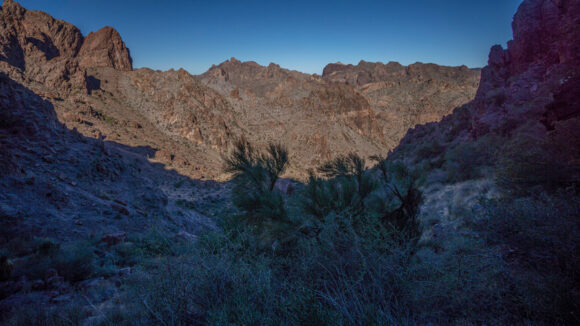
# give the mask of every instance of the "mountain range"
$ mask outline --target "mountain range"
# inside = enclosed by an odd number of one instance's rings
[[[222,157],[231,147],[232,142],[242,136],[262,146],[270,141],[285,142],[295,157],[287,176],[304,177],[307,169],[315,167],[323,161],[344,153],[355,152],[365,156],[381,154],[393,149],[409,128],[422,123],[437,121],[456,107],[473,99],[478,86],[480,70],[464,67],[447,67],[418,63],[406,67],[393,62],[388,64],[360,62],[357,66],[336,64],[328,64],[322,76],[291,71],[274,64],[265,67],[252,62],[241,62],[233,58],[216,66],[199,76],[194,76],[183,70],[161,72],[145,68],[133,69],[131,56],[119,33],[109,26],[85,36],[74,26],[41,12],[26,10],[14,1],[5,1],[2,10],[2,47],[0,59],[4,71],[12,78],[23,83],[55,104],[55,109],[61,121],[85,135],[95,137],[99,134],[109,140],[132,146],[150,146],[156,150],[155,159],[193,177],[221,178]]]
[[[84,36],[77,27],[39,11],[27,10],[13,0],[4,0],[0,15],[0,319],[19,325],[40,323],[39,319],[20,319],[19,308],[45,321],[51,308],[60,317],[62,304],[78,303],[80,325],[109,325],[126,313],[125,324],[202,324],[217,320],[237,324],[261,321],[297,315],[288,325],[316,319],[322,324],[358,324],[366,317],[399,315],[381,320],[387,324],[482,324],[493,318],[497,324],[572,324],[578,314],[578,191],[580,177],[580,0],[524,0],[513,18],[513,41],[491,47],[487,66],[480,69],[417,63],[406,66],[395,63],[327,64],[321,76],[231,58],[196,76],[182,69],[165,71],[134,67],[130,51],[115,28],[106,27]],[[280,144],[288,148],[290,167],[262,193],[272,206],[255,214],[276,211],[273,219],[246,229],[240,225],[249,204],[263,204],[258,200],[239,204],[241,172],[236,179],[224,171],[224,163],[242,140],[262,149],[268,144]],[[391,205],[399,207],[385,216],[411,216],[420,230],[412,240],[383,235],[372,221]],[[319,216],[304,208],[305,202],[323,207]],[[277,229],[278,216],[291,217],[285,228]],[[318,198],[318,190],[337,195]],[[263,154],[247,165],[267,160]],[[263,312],[274,301],[277,308]],[[310,311],[325,308],[326,315]],[[68,316],[62,323],[75,324]],[[243,192],[254,195],[248,185]]]

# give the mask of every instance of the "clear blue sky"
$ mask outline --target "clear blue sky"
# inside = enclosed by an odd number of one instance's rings
[[[147,67],[164,70],[181,67],[195,74],[203,73],[210,67],[232,57],[245,61],[256,61],[261,64],[278,63],[283,67],[310,73],[320,73],[325,65],[330,62],[357,63],[361,60],[386,62],[394,60],[406,65],[419,61],[455,66],[464,64],[471,67],[481,67],[486,64],[489,48],[496,43],[504,45],[511,37],[511,20],[521,0],[384,0],[380,1],[348,0],[303,1],[299,0],[239,0],[235,1],[203,0],[175,1],[163,0],[18,0],[24,7],[43,11],[77,25],[85,35],[107,25],[116,27],[131,51],[135,67]]]

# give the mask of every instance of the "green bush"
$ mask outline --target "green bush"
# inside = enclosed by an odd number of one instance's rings
[[[92,277],[95,269],[93,262],[95,257],[93,249],[88,243],[73,243],[62,247],[58,254],[54,258],[54,266],[60,275],[70,282],[77,282],[88,279]]]
[[[383,224],[393,231],[393,235],[403,241],[416,241],[421,234],[422,228],[418,219],[419,207],[423,199],[423,194],[417,187],[417,183],[418,177],[416,172],[411,170],[401,163],[393,163],[385,159],[374,157],[373,159],[378,162],[377,166],[381,173],[383,181],[383,188],[374,199],[372,210],[381,216]]]
[[[497,183],[505,188],[520,193],[526,193],[536,187],[540,187],[552,191],[558,188],[563,188],[571,184],[573,172],[571,170],[572,167],[555,151],[556,147],[543,137],[523,134],[516,137],[514,137],[503,146],[500,157],[496,166]]]
[[[365,210],[365,201],[373,191],[377,188],[377,184],[371,175],[365,171],[366,161],[355,153],[343,156],[339,156],[325,163],[318,168],[318,172],[328,179],[323,179],[316,176],[313,171],[310,171],[309,181],[303,192],[301,205],[304,213],[315,217],[320,221],[325,216],[331,212],[339,213],[344,212],[349,212],[354,215],[361,216]]]
[[[224,171],[234,175],[233,203],[242,211],[241,219],[263,236],[261,240],[271,244],[277,241],[285,241],[292,227],[292,223],[288,217],[283,196],[275,188],[276,182],[288,166],[288,151],[284,146],[277,144],[269,144],[264,152],[258,151],[246,139],[241,139],[235,143],[233,152],[226,158]]]
[[[94,249],[89,242],[82,241],[65,244],[61,244],[51,239],[36,239],[36,246],[33,254],[26,257],[15,271],[17,277],[25,276],[29,279],[44,279],[48,269],[55,269],[66,281],[73,282],[77,282],[88,279],[95,273],[95,258]]]
[[[517,297],[503,299],[510,310],[518,312],[523,316],[538,323],[567,325],[578,323],[580,314],[580,236],[577,231],[580,227],[580,201],[575,197],[566,194],[553,196],[544,195],[540,197],[489,201],[485,203],[479,219],[476,220],[475,228],[483,235],[483,239],[488,247],[499,248],[504,258],[508,262],[509,269],[515,280],[514,287],[518,290]]]
[[[518,315],[518,311],[513,308],[512,301],[517,299],[518,293],[514,291],[514,283],[506,263],[494,248],[489,248],[480,240],[475,237],[456,234],[451,234],[449,238],[442,242],[438,246],[421,248],[415,257],[414,261],[409,265],[408,304],[416,321],[445,325],[510,325],[522,323],[526,317]]]
[[[420,160],[429,159],[436,157],[443,153],[445,151],[445,147],[438,142],[436,141],[427,141],[419,145],[416,154],[417,156]]]
[[[493,167],[495,163],[495,154],[498,150],[501,142],[496,136],[489,134],[475,141],[468,141],[461,143],[450,149],[445,153],[444,164],[443,166],[447,173],[448,177],[448,181],[454,183],[482,177],[485,169]]]

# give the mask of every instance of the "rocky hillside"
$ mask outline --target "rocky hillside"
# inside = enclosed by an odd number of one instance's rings
[[[84,37],[75,26],[38,11],[27,10],[14,1],[6,0],[1,8],[0,55],[0,68],[12,79],[21,83],[52,103],[60,121],[89,137],[102,137],[131,146],[149,146],[157,150],[154,159],[192,177],[221,178],[222,156],[229,151],[233,141],[243,136],[260,145],[270,141],[286,143],[293,154],[293,165],[288,172],[288,176],[305,177],[305,171],[336,155],[354,151],[364,156],[382,154],[394,147],[407,129],[418,123],[437,120],[455,106],[470,100],[477,83],[478,72],[463,68],[452,68],[429,65],[403,66],[361,63],[356,67],[329,65],[323,77],[286,70],[274,64],[264,67],[252,62],[227,61],[196,77],[183,70],[163,72],[146,69],[133,70],[131,56],[119,33],[109,26]]]
[[[516,193],[525,193],[539,189],[574,188],[580,178],[580,106],[577,98],[580,93],[580,1],[529,0],[523,2],[513,20],[513,39],[505,50],[497,44],[489,53],[489,64],[482,71],[481,81],[475,100],[456,109],[439,123],[421,125],[409,131],[391,156],[392,160],[401,160],[421,170],[425,179],[426,201],[423,210],[426,220],[445,221],[456,225],[455,217],[483,197],[497,197],[498,186]]]
[[[386,64],[361,61],[357,66],[345,65],[340,63],[330,64],[324,68],[322,78],[328,81],[352,86],[355,90],[366,98],[376,115],[377,123],[382,127],[384,140],[390,149],[397,145],[408,129],[420,124],[438,121],[444,116],[452,112],[454,108],[462,105],[472,100],[478,87],[480,76],[480,69],[470,69],[464,66],[458,67],[449,67],[432,64],[417,63],[407,66],[403,66],[395,62]]]
[[[143,230],[154,224],[176,230],[186,226],[191,231],[212,223],[199,213],[192,211],[180,214],[183,219],[166,219],[176,207],[179,193],[172,185],[185,178],[161,164],[149,162],[156,159],[172,162],[176,159],[161,149],[175,148],[176,142],[171,137],[173,130],[168,127],[166,133],[159,131],[144,112],[142,116],[122,102],[124,98],[106,92],[100,87],[101,81],[95,77],[95,71],[102,69],[133,75],[129,52],[117,32],[107,27],[84,38],[76,27],[37,11],[28,11],[14,1],[6,0],[0,10],[0,144],[0,187],[1,243],[16,237],[50,236],[61,239],[74,239],[88,235]],[[201,181],[184,186],[192,193],[216,188],[204,188]]]
[[[212,68],[199,77],[202,82],[222,94],[231,104],[239,123],[248,131],[245,135],[250,141],[263,144],[269,141],[286,143],[293,154],[294,171],[300,173],[338,154],[355,150],[364,155],[371,155],[384,151],[385,143],[382,138],[382,128],[377,124],[375,115],[367,100],[348,86],[329,83],[318,77],[284,69],[274,63],[266,67],[250,62],[241,62],[234,58]]]
[[[396,64],[327,65],[323,77],[231,59],[196,77],[183,70],[164,72],[132,68],[132,58],[118,33],[108,26],[85,37],[76,27],[41,12],[26,10],[12,0],[5,0],[0,14],[0,325],[32,325],[285,324],[554,325],[577,325],[580,308],[578,231],[580,172],[580,0],[524,0],[513,20],[514,39],[505,48],[494,46],[482,71],[418,64],[406,67]],[[305,184],[277,178],[287,162],[283,151],[273,147],[261,155],[241,145],[229,167],[239,175],[233,183],[201,179],[220,177],[222,156],[241,135],[259,146],[271,140],[289,146],[292,177],[338,154],[354,151],[363,156],[381,154],[378,169],[365,170],[364,159],[352,154],[327,164]],[[426,121],[435,121],[411,128],[389,156],[385,155],[407,128]],[[450,108],[472,98],[477,87],[475,98],[438,121]]]

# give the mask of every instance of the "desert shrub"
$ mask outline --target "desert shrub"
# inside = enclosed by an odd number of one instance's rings
[[[371,175],[365,172],[366,160],[355,153],[351,153],[345,156],[339,156],[319,167],[318,171],[328,178],[333,178],[339,182],[343,182],[345,178],[355,184],[358,197],[358,202],[362,209],[364,209],[364,199],[376,188],[376,184]]]
[[[409,268],[410,279],[409,283],[408,304],[415,321],[420,323],[475,325],[483,324],[490,325],[505,325],[523,321],[513,310],[509,302],[518,296],[513,289],[514,283],[508,270],[506,263],[495,249],[486,247],[484,243],[475,237],[455,234],[445,241],[438,244],[442,247],[424,247],[419,250]]]
[[[351,154],[337,157],[325,163],[318,168],[318,172],[322,174],[326,179],[321,178],[315,175],[313,171],[309,172],[309,180],[301,196],[301,205],[304,213],[315,217],[320,221],[331,212],[339,213],[346,212],[355,216],[360,216],[364,214],[365,210],[365,201],[376,188],[377,184],[372,175],[365,170],[366,161],[356,154],[352,153]]]
[[[284,146],[270,143],[264,152],[256,150],[246,139],[241,139],[235,143],[233,152],[226,158],[224,171],[234,175],[233,203],[242,211],[241,219],[247,224],[263,235],[263,240],[274,241],[285,237],[284,233],[290,229],[292,224],[288,217],[286,210],[284,198],[275,188],[275,183],[288,166],[288,151]]]
[[[302,194],[302,201],[301,205],[304,213],[315,217],[320,221],[331,212],[339,213],[340,212],[349,212],[354,215],[359,216],[363,213],[363,202],[359,193],[356,179],[352,176],[345,177],[329,180],[322,179],[311,174],[308,182]]]
[[[94,251],[90,244],[82,242],[83,243],[75,243],[63,246],[59,252],[54,258],[54,266],[60,275],[64,277],[66,281],[76,282],[88,279],[93,275],[95,268],[94,263]]]
[[[39,239],[35,239],[34,249],[34,253],[35,253],[41,256],[51,256],[55,255],[59,252],[60,248],[61,245],[55,240],[47,238],[37,238]]]
[[[580,202],[577,197],[545,195],[541,197],[497,200],[485,202],[479,219],[474,227],[482,234],[487,246],[499,248],[503,256],[509,263],[510,269],[516,281],[515,286],[519,291],[518,296],[504,301],[511,306],[510,310],[519,312],[523,316],[531,320],[548,324],[575,324],[579,322],[580,308],[580,237],[577,231],[580,226]]]
[[[435,157],[441,154],[445,151],[445,147],[442,145],[437,141],[426,141],[417,146],[419,147],[418,148],[416,152],[417,157],[421,160],[426,159],[430,159]]]
[[[54,269],[69,282],[76,282],[88,279],[95,273],[95,258],[94,249],[89,242],[83,241],[73,242],[66,244],[61,244],[51,239],[35,239],[36,246],[33,254],[27,256],[15,271],[15,276],[20,277],[25,276],[29,279],[44,279],[47,270]]]
[[[399,322],[402,316],[406,316],[406,307],[401,301],[406,292],[406,271],[409,252],[400,247],[391,244],[388,239],[387,232],[377,220],[369,220],[366,228],[351,226],[343,227],[353,220],[347,216],[330,214],[327,218],[317,241],[300,244],[302,252],[294,263],[298,270],[292,270],[301,277],[298,283],[309,284],[311,290],[316,294],[317,302],[327,313],[335,318],[335,323],[356,325],[363,324],[391,324]]]
[[[125,246],[125,249],[131,250],[126,254],[130,255],[132,251],[146,257],[170,256],[175,254],[179,243],[165,234],[156,230],[154,230],[141,234],[137,234],[129,238],[135,247],[133,248]],[[123,251],[122,246],[119,250]]]
[[[516,137],[512,137],[503,147],[496,166],[496,172],[498,184],[507,189],[520,193],[524,193],[529,191],[536,187],[540,187],[552,191],[558,188],[563,188],[570,185],[572,180],[570,177],[573,173],[569,164],[555,151],[556,147],[546,139],[540,136],[522,134]]]
[[[138,299],[137,304],[141,306],[141,311],[152,323],[168,325],[211,324],[273,324],[271,311],[276,300],[271,289],[275,284],[267,263],[267,258],[255,251],[249,253],[255,240],[246,239],[255,235],[246,232],[242,235],[237,234],[236,241],[229,240],[222,234],[209,234],[201,239],[196,251],[191,255],[176,257],[170,257],[155,265],[154,269],[136,273],[130,285],[132,292],[131,297]],[[243,244],[250,244],[249,248]]]
[[[500,145],[499,137],[489,134],[475,141],[468,141],[458,144],[446,152],[443,166],[447,173],[449,182],[460,182],[481,177],[483,176],[484,169],[494,166],[494,156]]]
[[[381,226],[379,221],[369,221],[366,228],[357,230],[348,224],[353,221],[349,216],[332,214],[326,216],[318,238],[303,237],[298,239],[291,255],[282,256],[266,251],[256,245],[256,234],[243,229],[225,230],[226,234],[212,233],[201,236],[195,250],[189,255],[169,258],[155,264],[150,270],[135,273],[129,286],[131,290],[129,296],[139,306],[138,315],[154,324],[178,325],[189,324],[259,324],[263,325],[298,324],[340,325],[349,324],[393,324],[401,319],[394,312],[405,311],[405,307],[398,302],[397,297],[405,293],[405,265],[408,261],[408,254],[402,247],[380,240]]]
[[[416,240],[421,233],[421,226],[417,217],[423,198],[422,192],[417,187],[417,183],[418,177],[416,172],[411,170],[401,163],[393,163],[385,159],[378,157],[372,158],[378,162],[377,166],[381,174],[383,181],[382,190],[376,194],[371,203],[371,210],[380,215],[384,225],[390,228],[395,236],[400,238],[403,241]]]

